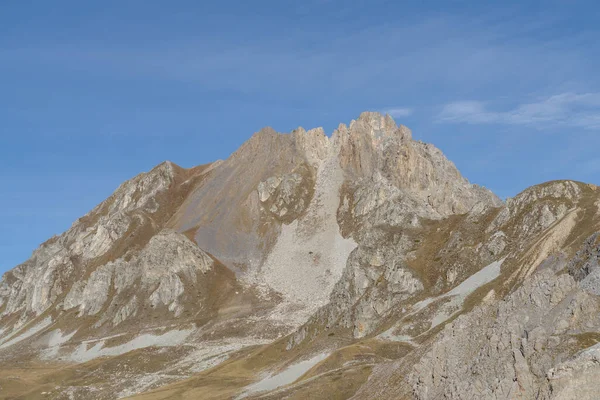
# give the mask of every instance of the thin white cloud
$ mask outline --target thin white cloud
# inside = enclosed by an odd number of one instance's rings
[[[245,25],[235,32],[227,31],[222,40],[216,41],[200,35],[184,40],[177,36],[169,36],[146,47],[134,42],[107,42],[105,46],[79,41],[55,42],[39,47],[38,41],[19,43],[0,49],[0,65],[12,71],[23,67],[42,68],[49,73],[60,72],[60,76],[70,73],[107,77],[161,80],[191,83],[213,90],[232,90],[245,93],[279,93],[287,99],[297,95],[324,96],[350,96],[360,92],[365,104],[392,101],[401,93],[405,96],[436,98],[431,88],[448,93],[490,92],[500,86],[504,90],[533,91],[563,82],[565,76],[571,76],[586,82],[587,87],[596,80],[596,58],[591,57],[587,47],[572,45],[573,38],[561,35],[561,42],[552,37],[536,40],[523,40],[523,36],[542,26],[552,26],[552,21],[537,20],[536,25],[509,17],[498,24],[496,15],[485,19],[432,15],[406,24],[381,24],[356,30],[349,35],[343,24],[336,24],[324,30],[308,29],[303,25],[286,26],[286,35],[256,36],[244,33]],[[356,49],[361,49],[361,57],[356,57]],[[350,16],[358,10],[349,9]],[[403,49],[399,53],[388,49]],[[591,44],[596,39],[590,34]]]
[[[561,93],[540,100],[536,102],[521,104],[514,108],[507,111],[499,111],[489,110],[486,103],[478,101],[459,101],[446,104],[436,119],[441,122],[477,124],[497,124],[526,125],[540,127],[545,127],[550,124],[583,128],[588,129],[600,129],[600,93]]]
[[[489,123],[496,122],[497,116],[492,113],[486,111],[484,103],[477,101],[457,101],[445,105],[438,116],[438,120],[446,122],[464,122],[476,124],[481,123]]]
[[[406,117],[412,115],[414,111],[412,108],[404,107],[399,107],[397,108],[392,108],[384,110],[383,112],[390,115],[391,116],[396,118],[399,117]]]
[[[576,126],[588,129],[600,129],[600,112],[596,113],[597,114],[582,115],[575,121],[573,121],[575,126]]]

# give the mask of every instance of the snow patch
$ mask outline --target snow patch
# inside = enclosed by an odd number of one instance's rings
[[[53,330],[47,337],[48,345],[47,343],[48,348],[43,351],[43,356],[46,358],[53,358],[57,356],[60,349],[61,345],[67,342],[74,336],[77,331],[76,330],[68,334],[63,335],[61,329]]]
[[[228,359],[230,354],[246,347],[270,344],[271,340],[248,338],[232,338],[224,341],[212,342],[203,342],[198,345],[194,345],[197,349],[176,364],[177,369],[183,368],[193,373],[197,373],[213,367]]]
[[[397,327],[395,326],[375,337],[378,339],[389,341],[398,342],[403,342],[415,345],[412,341],[413,337],[406,335],[398,335],[394,334],[394,330],[395,331]]]
[[[476,290],[497,278],[501,272],[501,267],[506,258],[504,258],[490,264],[479,271],[472,275],[456,287],[448,292],[436,297],[428,298],[414,304],[411,312],[403,317],[403,319],[415,314],[431,304],[437,301],[450,298],[450,300],[441,306],[431,320],[431,329],[444,322],[460,311],[466,298]],[[400,324],[396,324],[387,331],[377,336],[378,339],[392,341],[396,341],[412,343],[412,337],[401,335],[395,335],[394,332],[398,329]]]
[[[505,259],[501,259],[490,264],[468,278],[459,285],[443,296],[443,297],[456,296],[466,297],[472,292],[497,278],[500,274],[502,265]]]
[[[71,359],[76,362],[85,362],[99,357],[120,355],[135,350],[152,346],[163,347],[175,346],[180,344],[191,334],[193,330],[189,329],[187,330],[176,330],[165,333],[161,335],[143,334],[124,344],[113,347],[104,348],[105,340],[98,341],[93,347],[88,348],[88,343],[81,343],[71,356]]]
[[[434,302],[445,298],[457,296],[463,300],[474,291],[497,278],[500,274],[502,265],[506,258],[494,262],[483,268],[479,271],[472,275],[456,287],[448,292],[433,298],[428,298],[417,303],[413,306],[413,310],[410,315],[414,314],[416,312],[421,310]]]
[[[186,378],[193,374],[212,368],[227,360],[231,354],[245,347],[259,345],[264,345],[271,342],[269,340],[249,338],[232,338],[225,341],[212,341],[199,343],[191,343],[188,345],[197,348],[189,354],[183,359],[157,373],[152,373],[135,377],[135,383],[123,390],[118,395],[119,398],[129,397],[152,389],[155,387],[177,380],[181,380]]]
[[[411,315],[421,310],[440,298],[437,297],[435,298],[428,298],[419,302],[415,303],[413,306],[413,311],[408,315]]]
[[[46,318],[17,336],[11,335],[3,339],[0,343],[0,349],[3,349],[13,345],[26,339],[36,334],[52,324],[52,320],[51,317],[46,317]]]
[[[329,356],[329,353],[322,353],[310,359],[294,364],[290,366],[280,373],[266,378],[247,387],[244,393],[237,398],[242,399],[251,394],[267,391],[270,391],[283,386],[290,384],[294,382],[314,366]]]
[[[442,306],[433,318],[431,328],[433,328],[444,322],[457,313],[462,307],[465,300],[472,292],[497,278],[500,274],[502,265],[505,258],[490,264],[468,278],[459,285],[447,293],[438,298],[444,298],[453,297],[450,301]]]
[[[59,346],[64,343],[68,342],[75,334],[78,331],[74,331],[71,333],[63,335],[60,329],[55,330],[51,332],[51,333],[48,338],[48,346],[50,347]]]

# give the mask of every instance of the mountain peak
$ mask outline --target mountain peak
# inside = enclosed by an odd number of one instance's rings
[[[356,120],[351,122],[350,127],[350,131],[359,131],[366,125],[368,133],[376,139],[380,139],[383,137],[395,136],[402,140],[408,140],[412,139],[412,134],[409,128],[402,125],[398,126],[393,118],[388,114],[383,114],[376,112],[367,111],[360,114],[359,118]],[[359,128],[356,124],[365,124]],[[356,126],[356,130],[352,128]]]

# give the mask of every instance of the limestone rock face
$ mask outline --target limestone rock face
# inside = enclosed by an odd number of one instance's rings
[[[178,301],[184,293],[184,282],[194,284],[200,274],[206,274],[213,267],[213,261],[209,256],[183,235],[170,230],[164,230],[155,235],[141,252],[130,260],[118,259],[95,270],[86,281],[78,281],[67,295],[64,301],[63,309],[68,310],[74,307],[79,307],[79,316],[97,314],[106,306],[112,291],[111,310],[106,310],[102,319],[108,319],[112,309],[117,315],[113,317],[115,321],[121,321],[124,314],[130,315],[138,310],[145,302],[153,308],[163,305],[177,316],[184,310]],[[139,302],[129,301],[122,309],[117,306],[120,299],[127,301],[126,293],[135,293],[135,297],[143,301]]]
[[[310,164],[313,165],[317,164],[328,156],[330,149],[330,142],[323,129],[319,128],[311,129],[307,131],[300,127],[292,133],[295,145],[305,156]]]
[[[599,346],[595,345],[583,351],[574,358],[558,365],[550,370],[548,374],[552,395],[551,399],[570,399],[591,400],[597,398],[598,394],[598,380],[600,377],[600,369]]]
[[[306,209],[312,197],[314,189],[311,185],[312,178],[309,171],[305,169],[301,169],[300,171],[282,176],[276,176],[268,178],[267,180],[259,183],[258,188],[258,194],[261,205],[267,213],[284,222],[291,222],[299,217]]]
[[[600,294],[599,290],[600,286],[596,286],[597,281],[598,271],[600,268],[600,233],[598,232],[587,238],[581,250],[576,253],[574,257],[567,266],[569,273],[583,285],[588,290],[595,294]]]
[[[598,301],[579,289],[574,279],[566,274],[556,275],[550,270],[535,276],[518,290],[496,306],[484,306],[448,325],[433,346],[430,352],[416,365],[413,380],[415,396],[420,399],[453,398],[468,398],[473,396],[484,399],[517,398],[552,398],[547,374],[556,361],[569,356],[569,351],[565,348],[570,338],[591,328],[597,330],[598,326],[586,326],[598,310]],[[560,321],[570,320],[566,326]]]
[[[582,195],[582,188],[574,182],[568,181],[559,181],[548,183],[530,188],[514,198],[508,199],[505,207],[488,229],[489,232],[499,229],[503,229],[506,223],[517,218],[522,219],[518,226],[520,232],[514,232],[521,238],[535,234],[547,228],[555,222],[565,216],[569,210],[573,208],[580,199]]]
[[[101,292],[106,283],[105,274],[99,271],[94,274],[94,266],[105,264],[103,257],[107,261],[122,255],[128,251],[119,249],[121,243],[141,230],[141,226],[150,223],[154,218],[158,219],[162,207],[168,207],[166,193],[178,178],[177,168],[168,162],[160,165],[147,174],[143,174],[121,185],[114,194],[84,217],[75,222],[69,230],[60,236],[52,238],[35,251],[31,259],[6,274],[0,284],[0,304],[7,304],[1,315],[7,315],[20,312],[24,318],[29,314],[39,315],[56,303],[60,296],[67,293],[70,285],[85,273],[88,268],[93,275],[92,282],[85,293],[91,296],[97,290]],[[72,297],[67,296],[67,301],[73,301]],[[92,308],[96,312],[100,310]]]
[[[339,149],[340,165],[350,174],[356,177],[371,180],[378,174],[399,189],[405,191],[417,199],[428,204],[441,216],[466,213],[479,203],[500,207],[501,201],[490,191],[472,184],[462,177],[452,162],[446,159],[440,150],[429,144],[413,141],[410,130],[403,126],[398,127],[390,117],[374,113],[363,113],[356,121],[352,121],[349,127],[342,125],[334,132],[333,140]]]

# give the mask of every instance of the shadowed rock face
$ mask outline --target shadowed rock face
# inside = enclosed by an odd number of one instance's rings
[[[122,184],[115,193],[63,233],[41,245],[29,260],[5,274],[0,283],[0,387],[8,387],[7,396],[39,396],[43,392],[56,398],[117,398],[168,385],[148,398],[233,398],[244,393],[253,398],[549,398],[590,397],[596,388],[596,339],[600,342],[599,305],[598,231],[600,196],[595,186],[566,181],[552,182],[530,188],[504,204],[486,188],[470,184],[434,145],[413,141],[411,131],[389,117],[368,111],[327,137],[321,128],[281,134],[268,127],[256,133],[226,160],[186,170],[167,162]],[[262,394],[250,389],[306,364],[310,370],[296,380]],[[14,369],[20,365],[52,365],[60,360],[64,369]],[[25,389],[12,385],[15,375],[32,383]]]

